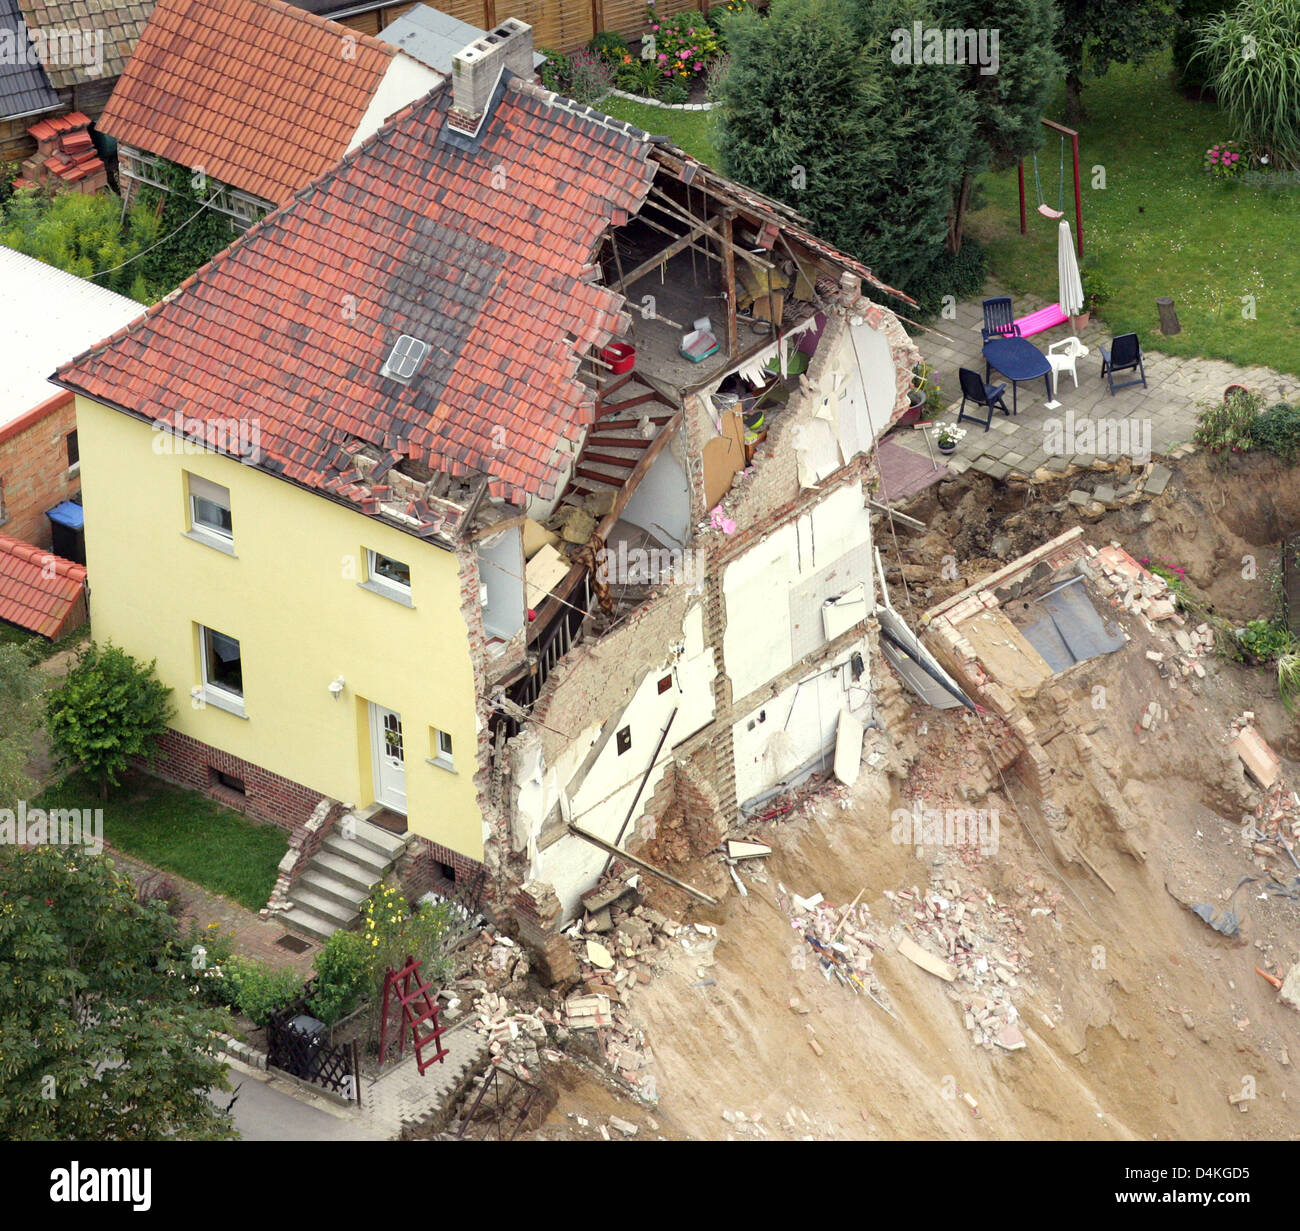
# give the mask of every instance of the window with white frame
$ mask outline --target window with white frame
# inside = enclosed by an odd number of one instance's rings
[[[451,735],[447,732],[437,728],[432,728],[432,747],[433,755],[430,759],[431,763],[454,772],[453,742]]]
[[[237,639],[206,626],[200,626],[200,651],[204,699],[211,704],[242,714],[244,699],[241,647]]]
[[[367,549],[367,580],[364,587],[407,604],[411,604],[411,583],[409,566],[405,563],[373,550]]]
[[[233,526],[229,489],[194,474],[187,474],[192,536],[229,551],[233,546]]]

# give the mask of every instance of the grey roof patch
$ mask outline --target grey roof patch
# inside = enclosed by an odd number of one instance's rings
[[[417,4],[396,20],[379,31],[378,38],[437,71],[450,75],[454,55],[483,37],[486,32],[480,28],[422,4]],[[534,68],[544,62],[545,56],[534,52]]]
[[[9,119],[38,114],[58,108],[62,105],[42,66],[29,51],[29,34],[16,0],[0,0],[0,47],[11,48],[11,53],[0,57],[0,118]]]

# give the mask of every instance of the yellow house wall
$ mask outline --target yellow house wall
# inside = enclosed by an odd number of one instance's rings
[[[146,661],[156,657],[158,676],[173,689],[176,730],[339,800],[364,806],[374,800],[368,701],[402,714],[409,829],[475,860],[483,858],[483,828],[473,785],[477,741],[473,676],[455,555],[217,453],[155,452],[156,433],[147,425],[79,396],[77,408],[92,626],[97,642],[112,641]],[[197,625],[205,625],[240,641],[246,718],[193,702],[190,693],[202,681]],[[230,489],[235,556],[186,538],[189,527],[186,470]],[[413,608],[361,589],[367,547],[410,566]],[[427,763],[434,726],[452,735],[457,773]],[[327,685],[342,674],[347,686],[337,701]],[[162,438],[174,451],[180,441]]]

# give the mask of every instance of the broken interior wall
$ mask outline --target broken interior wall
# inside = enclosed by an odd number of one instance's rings
[[[866,636],[842,649],[828,664],[819,664],[738,719],[732,728],[736,798],[740,805],[769,790],[815,760],[833,752],[841,709],[863,718],[870,714],[869,645]],[[861,657],[862,673],[858,679],[853,679],[855,653]]]
[[[681,457],[683,446],[679,433],[659,455],[642,478],[622,514],[622,520],[647,530],[667,548],[684,549],[691,530],[691,502],[690,487]]]
[[[521,528],[515,526],[477,544],[481,581],[480,602],[484,629],[487,634],[508,641],[523,631],[525,622],[524,574],[525,568]]]
[[[705,642],[702,604],[685,586],[673,586],[645,607],[626,625],[572,652],[534,711],[534,721],[511,744],[516,786],[514,843],[527,851],[530,879],[554,886],[566,920],[578,909],[580,897],[597,879],[607,854],[564,830],[563,817],[612,843],[632,811],[625,837],[635,834],[637,819],[672,759],[672,749],[713,720],[714,656]],[[660,747],[660,736],[672,715],[672,724]]]
[[[737,701],[827,643],[822,609],[826,601],[871,583],[872,568],[870,515],[860,480],[830,491],[804,514],[780,526],[726,566],[722,578],[726,625],[723,637],[723,659]]]

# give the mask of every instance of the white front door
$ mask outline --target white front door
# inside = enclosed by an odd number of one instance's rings
[[[370,708],[373,760],[374,792],[376,802],[404,815],[407,810],[405,778],[404,746],[401,715],[396,712],[371,703]]]

